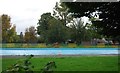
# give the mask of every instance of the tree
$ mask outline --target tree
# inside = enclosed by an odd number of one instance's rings
[[[30,42],[33,43],[37,42],[36,31],[35,27],[33,26],[32,25],[29,29],[30,38]]]
[[[17,42],[18,41],[17,36],[16,30],[16,26],[15,25],[9,30],[8,37],[9,35],[8,40],[8,42]]]
[[[65,41],[66,39],[65,35],[66,37],[66,28],[59,19],[54,18],[56,17],[51,16],[51,13],[45,13],[43,14],[42,14],[40,19],[38,23],[39,26],[37,27],[37,31],[41,38],[43,38],[45,43],[51,43],[60,42],[60,43]]]
[[[41,16],[41,17],[38,22],[37,33],[40,35],[41,39],[42,37],[45,43],[47,40],[47,36],[46,38],[47,32],[49,29],[49,20],[53,18],[51,15],[51,13],[43,13]]]
[[[37,42],[36,32],[34,31],[36,31],[35,28],[36,27],[30,26],[32,27],[26,28],[25,33],[24,39],[26,43],[33,43]]]
[[[67,33],[66,28],[64,25],[63,26],[61,21],[54,18],[52,18],[49,22],[50,27],[49,28],[47,36],[48,42],[49,43],[56,43],[54,42],[64,43],[65,42],[67,38],[67,36],[66,31]]]
[[[2,43],[2,17],[0,16],[0,33],[1,35],[0,35],[0,44]],[[0,45],[1,46],[1,45]]]
[[[81,18],[74,18],[73,21],[72,25],[68,26],[70,27],[70,34],[69,32],[70,36],[70,39],[76,42],[78,45],[81,44],[82,41],[86,41],[91,39],[91,35],[89,31],[88,30],[87,28],[86,30],[86,26],[88,25],[84,26],[82,20],[81,22]]]
[[[9,42],[9,43],[17,41],[16,36],[16,26],[14,25],[12,26],[11,22],[10,24],[11,20],[10,16],[4,14],[1,16],[2,20],[2,42],[6,43]]]
[[[24,39],[23,38],[23,33],[21,31],[19,38],[20,36],[20,43],[23,43]]]
[[[68,7],[63,3],[59,3],[57,1],[53,11],[53,16],[57,19],[61,21],[64,26],[66,26],[72,19],[70,12],[69,14],[68,11],[69,10]]]
[[[111,36],[113,37],[120,36],[120,33],[118,33],[120,30],[120,19],[119,15],[120,17],[119,12],[120,12],[119,7],[119,2],[104,2],[106,3],[102,2],[104,3],[100,2],[102,3],[92,2],[85,2],[87,3],[83,2],[67,2],[65,3],[68,8],[69,8],[69,12],[73,13],[74,15],[74,17],[80,17],[84,16],[91,17],[91,15],[92,13],[97,11],[96,15],[99,15],[99,18],[103,20],[101,21],[97,21],[94,23],[93,21],[94,26],[96,26],[98,28],[103,29],[100,31],[100,35],[101,34],[108,36],[108,37]],[[98,24],[99,23],[101,24]]]
[[[26,28],[25,31],[24,40],[26,43],[30,43],[30,36],[28,28]]]

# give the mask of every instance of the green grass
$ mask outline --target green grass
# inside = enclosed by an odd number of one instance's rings
[[[15,43],[5,43],[7,44],[2,44],[2,47],[5,48],[49,48],[53,47],[57,48],[55,47],[60,48],[118,48],[118,46],[114,45],[109,45],[99,44],[95,46],[91,45],[76,45],[75,43],[71,43],[67,45],[65,44],[60,44],[56,46],[53,46],[53,44],[49,44],[47,45],[44,43],[28,44],[24,43],[25,44]]]
[[[32,58],[31,61],[34,66],[35,66],[34,70],[37,71],[39,71],[42,67],[43,69],[43,67],[47,62],[51,61],[55,61],[57,66],[58,67],[54,70],[57,71],[118,71],[118,57],[116,56],[81,56],[79,57],[62,57],[62,58],[60,57],[56,58],[58,57],[52,58],[54,57],[40,58]],[[8,67],[15,63],[19,60],[23,60],[23,58],[17,59],[19,58],[3,58],[2,61],[2,69],[4,70],[8,68],[6,67]]]

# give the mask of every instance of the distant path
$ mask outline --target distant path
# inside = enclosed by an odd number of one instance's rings
[[[59,57],[57,58],[62,57],[74,57],[87,56],[119,56],[116,54],[108,54],[110,55],[106,54],[101,54],[99,55],[34,55],[34,58],[38,58],[47,57]],[[2,55],[4,56],[0,56],[0,58],[25,58],[25,56],[23,55]]]

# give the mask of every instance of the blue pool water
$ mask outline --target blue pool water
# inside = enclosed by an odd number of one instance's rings
[[[1,50],[0,55],[31,55],[29,54],[38,55],[79,55],[77,54],[82,55],[92,55],[107,54],[118,54],[118,48],[0,48],[0,52]]]

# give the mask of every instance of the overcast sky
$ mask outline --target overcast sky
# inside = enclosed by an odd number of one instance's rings
[[[24,32],[26,27],[27,28],[30,26],[35,26],[36,28],[38,20],[39,19],[41,14],[48,12],[52,12],[53,10],[54,5],[55,7],[56,2],[59,2],[59,0],[0,0],[0,15],[4,14],[8,14],[11,18],[11,23],[16,25],[16,30],[19,35],[20,32]]]
[[[16,28],[17,34],[21,34],[19,33],[22,32],[24,33],[26,28],[30,28],[28,27],[32,26],[36,27],[37,25],[38,20],[43,13],[50,12],[52,13],[53,12],[53,8],[55,7],[56,2],[58,2],[61,0],[0,0],[0,15],[5,14],[9,15],[11,18],[11,23],[16,25]],[[89,20],[87,19],[89,18],[85,17],[84,16],[83,21],[87,22]]]

